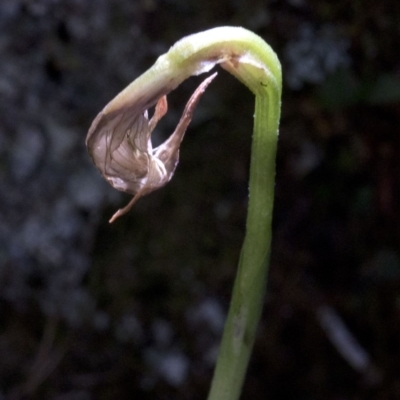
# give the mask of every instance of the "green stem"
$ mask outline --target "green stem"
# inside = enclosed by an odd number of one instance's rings
[[[256,96],[250,175],[250,192],[246,232],[233,291],[232,300],[224,330],[220,352],[208,400],[232,400],[239,399],[261,313],[266,285],[271,241],[271,228],[273,208],[275,173],[275,162],[280,114],[281,96],[281,67],[277,56],[268,44],[258,36],[246,29],[235,27],[221,27],[188,36],[179,41],[165,54],[159,57],[154,65],[119,94],[102,110],[93,122],[88,134],[86,142],[93,159],[100,170],[123,140],[124,130],[130,131],[129,126],[150,107],[189,77],[207,72],[218,64],[246,85]],[[103,151],[104,143],[109,144],[111,133],[117,134],[117,138]],[[117,177],[112,178],[118,183]]]
[[[224,331],[220,350],[208,400],[234,400],[239,399],[262,310],[264,294],[266,286],[272,233],[271,228],[274,196],[275,164],[280,103],[279,99],[273,96],[256,96],[255,117],[252,148],[250,174],[250,191],[245,240],[242,249],[230,307]]]

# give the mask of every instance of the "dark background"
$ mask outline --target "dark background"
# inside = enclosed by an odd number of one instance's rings
[[[154,0],[0,0],[0,399],[110,400],[115,399],[206,399],[229,300],[245,226],[249,156],[254,101],[250,92],[222,70],[203,97],[182,146],[180,164],[171,184],[139,201],[131,212],[110,226],[107,221],[116,209],[130,200],[103,181],[87,155],[84,142],[90,122],[109,100],[152,64],[158,56],[184,35],[223,25],[240,25],[258,33],[277,51],[283,66],[283,105],[278,155],[272,260],[264,311],[243,393],[242,399],[301,400],[400,399],[400,260],[399,256],[400,96],[400,3],[396,0],[373,1],[321,0],[244,1]],[[169,97],[170,111],[157,128],[154,140],[161,141],[173,131],[186,101],[201,78],[191,78]]]

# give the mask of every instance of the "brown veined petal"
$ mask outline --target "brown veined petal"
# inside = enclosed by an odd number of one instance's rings
[[[148,121],[147,110],[138,113],[136,108],[126,109],[121,108],[120,113],[114,112],[109,115],[101,112],[91,125],[86,142],[88,149],[93,161],[107,181],[115,188],[134,195],[129,204],[115,213],[110,222],[127,213],[139,198],[165,185],[172,177],[179,159],[179,147],[201,96],[217,74],[217,72],[203,81],[190,98],[185,108],[182,116],[174,132],[164,143],[153,150],[151,142],[151,134],[158,122],[166,113],[168,109],[166,95],[161,96],[157,102],[153,117]]]

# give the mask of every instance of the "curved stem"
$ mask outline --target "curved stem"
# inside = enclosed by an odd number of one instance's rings
[[[148,70],[113,99],[94,120],[88,134],[86,142],[93,160],[108,181],[120,190],[125,190],[116,172],[118,166],[114,163],[111,177],[105,160],[113,160],[113,154],[118,151],[133,123],[136,123],[136,143],[140,143],[133,153],[141,155],[131,161],[132,169],[128,175],[131,182],[138,182],[136,172],[146,170],[143,160],[151,159],[151,155],[146,153],[146,146],[141,144],[144,139],[149,140],[148,130],[140,131],[141,127],[146,126],[147,110],[191,75],[198,75],[209,71],[218,64],[246,85],[256,96],[250,175],[250,194],[245,238],[241,254],[230,307],[224,331],[216,368],[208,400],[234,400],[239,398],[250,356],[262,308],[269,262],[275,175],[275,162],[280,114],[281,92],[281,68],[278,58],[269,45],[258,36],[246,29],[234,27],[220,27],[189,36],[179,41]],[[160,186],[166,182],[160,181]]]

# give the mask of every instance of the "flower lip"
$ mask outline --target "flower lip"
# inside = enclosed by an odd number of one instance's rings
[[[139,198],[165,185],[172,177],[179,160],[179,148],[183,138],[200,98],[217,73],[214,73],[202,82],[190,98],[184,110],[181,118],[175,130],[164,143],[153,149],[151,139],[151,135],[160,119],[167,113],[168,108],[166,94],[161,95],[156,101],[153,95],[149,98],[141,97],[136,105],[130,102],[129,106],[122,104],[120,108],[114,107],[113,102],[120,102],[120,94],[108,104],[93,122],[87,136],[86,143],[91,158],[106,180],[116,189],[134,195],[129,204],[115,213],[110,222],[129,211]],[[155,110],[151,119],[148,118],[148,112],[144,107],[152,104],[156,102]],[[114,111],[108,112],[109,108]]]

